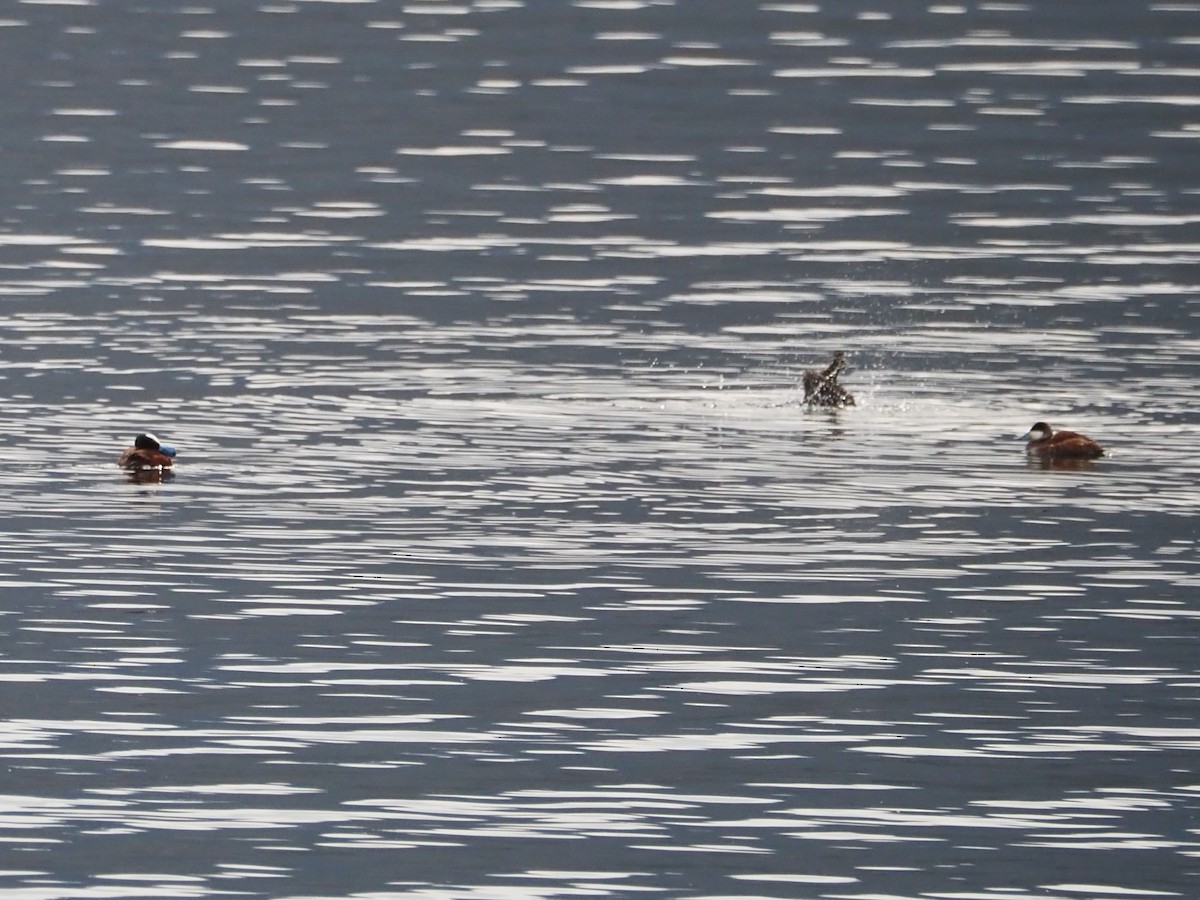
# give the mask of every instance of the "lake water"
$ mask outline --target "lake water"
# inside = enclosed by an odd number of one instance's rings
[[[1194,897],[1200,880],[1200,569],[1198,565],[1200,321],[1200,3],[810,3],[716,0],[463,0],[457,3],[26,0],[0,16],[4,85],[0,211],[0,895],[17,900],[72,898],[851,898],[855,900]],[[1099,438],[1110,454],[1080,467],[1031,464],[1017,438],[1039,419]],[[113,462],[142,429],[180,449],[173,478],[131,482]],[[797,383],[845,349],[853,409],[806,409]]]

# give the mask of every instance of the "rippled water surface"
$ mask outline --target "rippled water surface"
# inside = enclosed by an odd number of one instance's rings
[[[806,3],[715,0],[477,0],[459,3],[27,0],[0,16],[4,177],[0,198],[0,894],[24,900],[95,897],[403,898],[1191,898],[1200,875],[1198,463],[1200,7],[1193,3]],[[1088,433],[1109,447],[1106,458],[1074,466],[1030,463],[1017,437],[1038,419]],[[836,412],[805,408],[798,382],[842,348],[857,406]],[[139,430],[151,430],[180,449],[174,476],[130,481],[113,462]]]

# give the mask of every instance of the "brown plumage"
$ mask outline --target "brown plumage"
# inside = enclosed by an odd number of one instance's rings
[[[805,372],[803,378],[804,402],[812,406],[833,407],[855,406],[854,397],[837,383],[837,378],[846,365],[845,355],[844,351],[836,351],[828,368],[820,372],[810,370]]]
[[[139,434],[135,439],[134,445],[125,449],[121,455],[117,463],[120,467],[134,471],[149,469],[164,469],[172,467],[175,453],[173,448],[162,445],[153,434]]]
[[[1081,434],[1069,431],[1053,431],[1049,425],[1044,422],[1038,422],[1021,438],[1028,441],[1026,448],[1028,453],[1046,457],[1070,457],[1082,459],[1096,458],[1104,454],[1104,448],[1094,440]]]

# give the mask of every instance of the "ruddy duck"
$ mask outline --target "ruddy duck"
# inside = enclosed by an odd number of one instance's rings
[[[1096,458],[1104,454],[1104,448],[1089,437],[1070,431],[1053,431],[1049,425],[1044,422],[1038,422],[1020,439],[1028,441],[1026,448],[1027,453],[1047,457],[1070,457],[1084,459]]]
[[[144,433],[135,438],[134,445],[125,449],[118,460],[118,466],[133,471],[152,469],[166,469],[172,467],[176,451],[173,447],[163,444],[152,434]]]
[[[837,379],[846,364],[844,351],[836,351],[831,364],[823,371],[806,371],[803,376],[804,400],[807,405],[838,408],[855,405],[854,397],[837,383]]]

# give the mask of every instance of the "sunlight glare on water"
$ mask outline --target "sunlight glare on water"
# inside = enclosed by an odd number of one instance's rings
[[[26,2],[0,22],[0,48],[10,64],[0,256],[0,681],[4,687],[0,890],[14,897],[620,897],[1188,897],[1199,873],[1196,693],[1197,323],[1195,7],[1133,3],[1087,17],[1073,3],[957,5],[671,2],[218,3],[192,7]],[[1094,436],[1109,452],[1095,461],[1028,458],[1018,437],[1039,420]],[[140,430],[179,448],[174,471],[132,480],[113,464]],[[801,383],[844,349],[852,408],[807,408]]]

